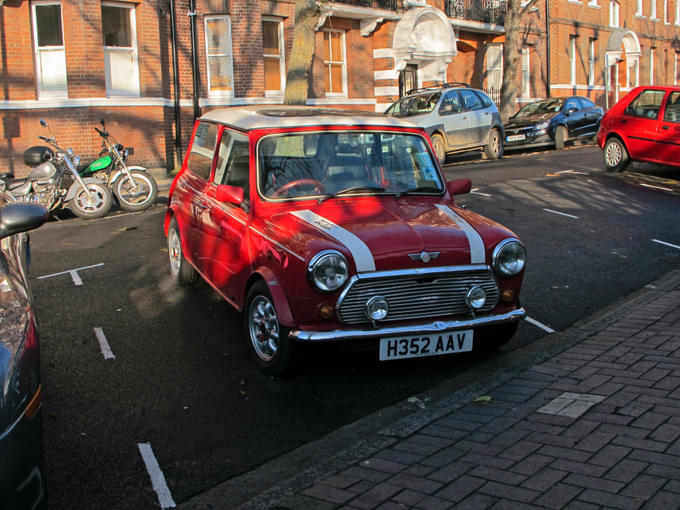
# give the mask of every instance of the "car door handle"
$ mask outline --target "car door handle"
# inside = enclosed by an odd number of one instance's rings
[[[197,204],[198,207],[205,210],[209,209],[210,205],[203,201],[199,201]]]
[[[621,124],[627,124],[628,121],[625,119],[621,119]]]
[[[663,125],[662,128],[664,130],[669,130],[670,128],[671,127],[667,125]]]

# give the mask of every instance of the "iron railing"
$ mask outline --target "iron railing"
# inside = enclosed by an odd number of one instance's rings
[[[493,24],[503,25],[505,20],[506,4],[506,0],[446,0],[446,14],[451,18],[455,18],[488,23]]]
[[[384,9],[392,10],[396,10],[398,6],[401,2],[401,0],[331,0],[334,2],[343,4],[347,4],[355,6]]]

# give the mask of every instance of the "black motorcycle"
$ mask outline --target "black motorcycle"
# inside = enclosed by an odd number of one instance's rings
[[[113,202],[112,194],[107,185],[94,177],[81,177],[77,170],[79,160],[70,149],[65,150],[59,147],[50,129],[50,137],[38,136],[56,150],[46,146],[34,146],[27,149],[23,155],[24,163],[32,169],[27,177],[15,179],[13,173],[0,174],[0,190],[7,191],[18,201],[37,203],[44,206],[50,212],[67,205],[75,215],[85,219],[104,217],[111,209]],[[41,125],[49,129],[48,124],[41,118]]]

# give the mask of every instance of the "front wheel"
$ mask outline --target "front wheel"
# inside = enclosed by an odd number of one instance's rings
[[[555,148],[558,150],[563,150],[567,139],[567,127],[561,125],[556,128],[555,135]]]
[[[622,171],[629,163],[629,155],[622,141],[615,137],[608,139],[603,149],[603,163],[607,171]]]
[[[69,202],[69,206],[72,212],[77,216],[84,219],[91,219],[103,217],[109,212],[112,206],[113,202],[111,191],[103,184],[91,182],[86,184],[89,195],[82,186],[77,190],[75,196]]]
[[[140,211],[154,205],[158,190],[157,184],[154,178],[145,171],[134,170],[130,172],[130,176],[124,174],[115,182],[113,190],[122,209],[129,211]]]
[[[248,338],[248,345],[255,361],[261,371],[268,375],[279,376],[289,372],[294,362],[294,345],[288,335],[289,329],[281,325],[270,293],[264,281],[257,281],[248,292],[244,314],[244,329]]]
[[[484,151],[488,159],[497,159],[502,158],[503,154],[503,141],[499,130],[495,128],[490,131],[487,145],[484,147]]]

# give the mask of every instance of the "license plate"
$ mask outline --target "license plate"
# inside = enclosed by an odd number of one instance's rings
[[[521,141],[525,140],[526,136],[523,134],[517,134],[515,135],[510,135],[506,137],[506,141],[511,142]]]
[[[473,330],[461,330],[428,335],[406,336],[383,338],[380,341],[379,357],[380,361],[431,356],[472,351],[473,345]]]

